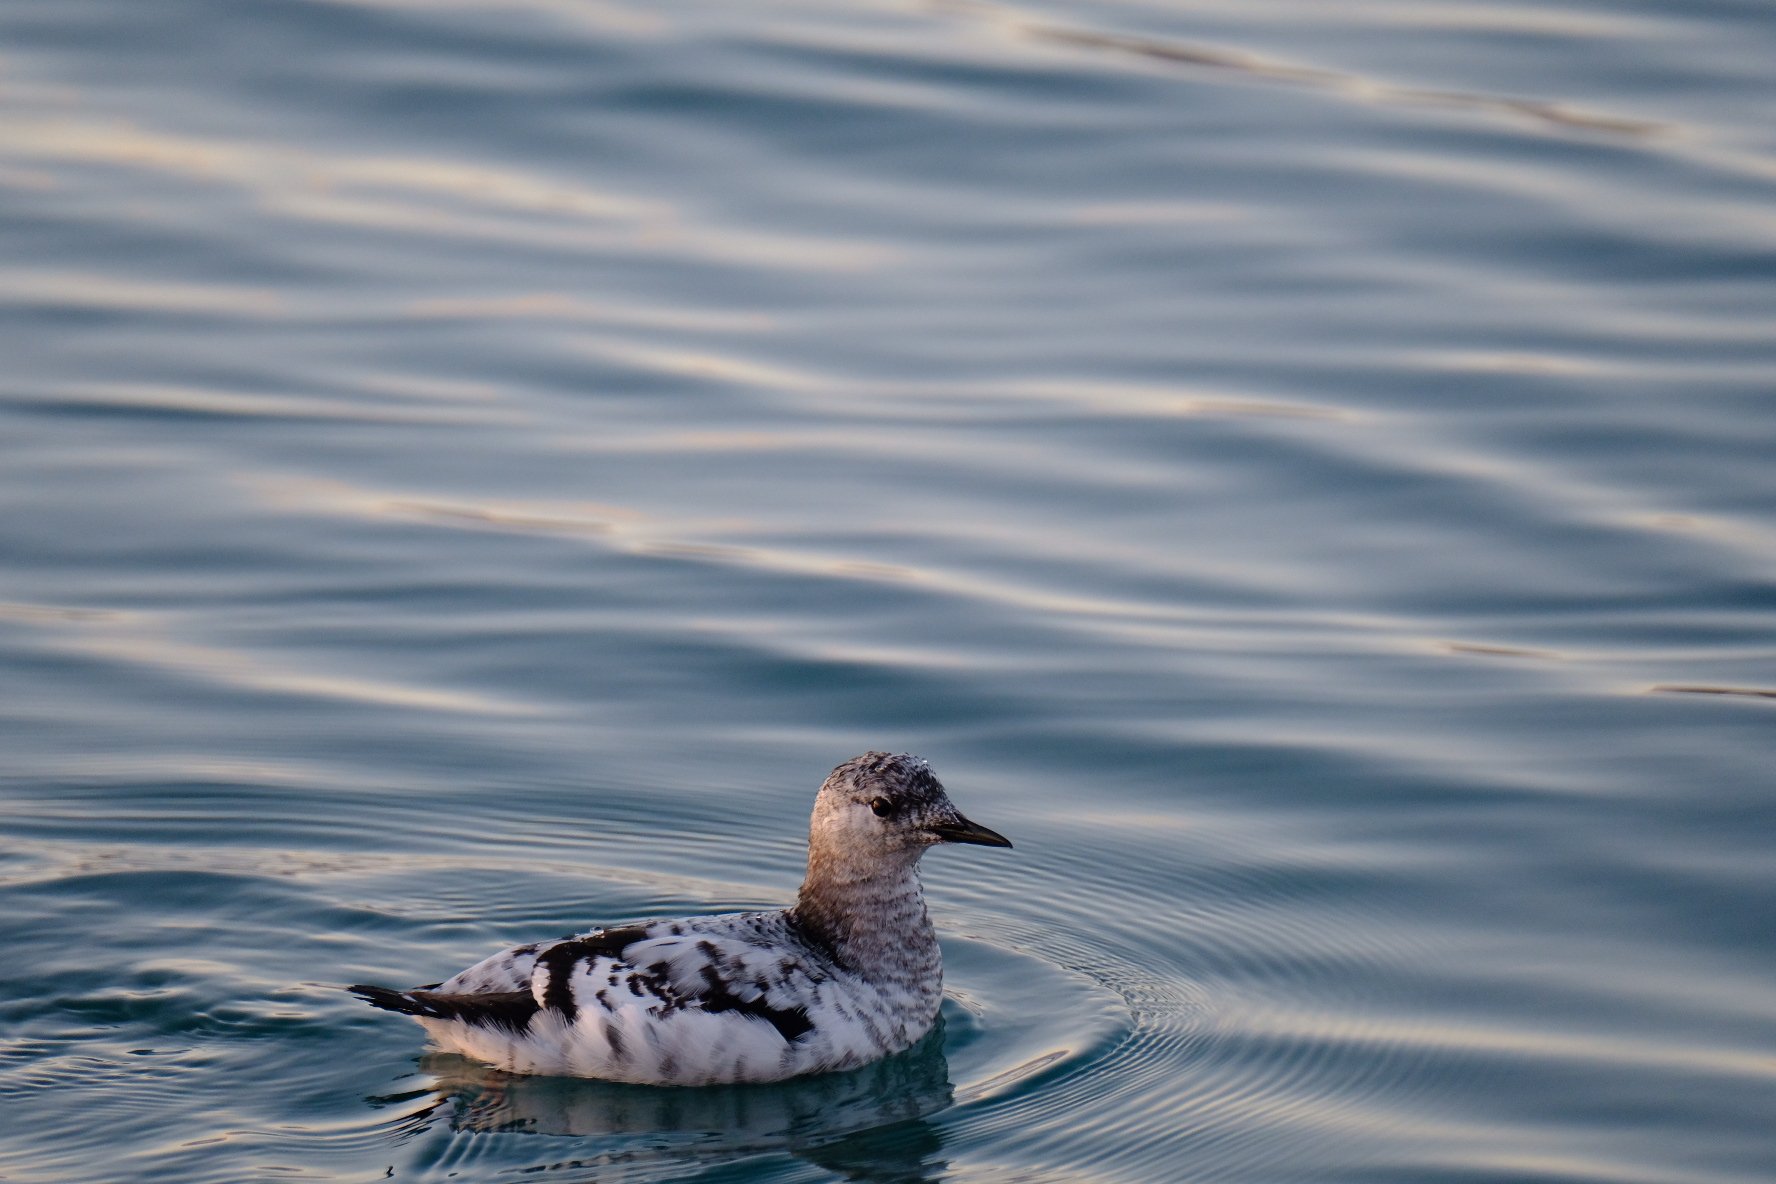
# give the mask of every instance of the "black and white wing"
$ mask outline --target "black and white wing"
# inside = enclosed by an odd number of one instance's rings
[[[729,915],[622,927],[501,952],[436,986],[399,992],[377,987],[353,987],[369,1003],[417,1017],[446,1046],[518,1072],[565,1073],[625,1080],[698,1084],[718,1081],[771,1080],[804,1072],[834,1053],[849,1062],[853,1045],[877,1043],[872,1033],[842,1030],[868,1018],[826,960],[802,940],[783,913]]]

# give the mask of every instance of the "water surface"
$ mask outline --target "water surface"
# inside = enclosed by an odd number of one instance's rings
[[[0,11],[0,923],[6,943],[0,1173],[7,1181],[556,1180],[1738,1184],[1775,1172],[1776,770],[1776,21],[1762,3],[841,2],[526,0],[15,0]],[[636,917],[780,906],[794,897],[811,794],[833,764],[870,748],[927,755],[964,811],[1014,839],[1015,851],[938,850],[925,866],[949,971],[943,1031],[893,1062],[778,1087],[683,1092],[515,1077],[429,1051],[417,1026],[342,994],[342,983],[431,983],[500,947]]]

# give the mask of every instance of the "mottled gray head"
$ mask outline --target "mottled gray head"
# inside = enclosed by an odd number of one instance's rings
[[[967,819],[956,809],[926,762],[916,756],[870,752],[839,765],[826,780],[817,798],[812,820],[811,839],[818,845],[832,844],[854,853],[886,855],[897,852],[918,852],[935,843],[968,843],[1009,848],[1012,844],[1004,837]]]

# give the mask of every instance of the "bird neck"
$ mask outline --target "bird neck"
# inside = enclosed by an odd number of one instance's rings
[[[832,952],[842,966],[876,980],[898,979],[910,984],[942,972],[936,937],[927,912],[918,871],[919,849],[891,857],[849,858],[815,843],[810,849],[808,872],[793,912],[795,919]]]

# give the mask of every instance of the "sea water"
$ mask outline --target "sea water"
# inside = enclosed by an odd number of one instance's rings
[[[710,1181],[1752,1184],[1776,1169],[1776,10],[1756,1],[960,0],[14,0],[0,8],[0,1088],[0,1176],[10,1182]],[[429,1049],[419,1026],[346,996],[343,985],[433,983],[499,948],[636,918],[777,907],[794,900],[811,796],[832,765],[871,748],[926,755],[961,808],[1016,849],[938,848],[924,866],[947,966],[943,1028],[899,1059],[781,1086],[679,1091],[508,1075]]]

